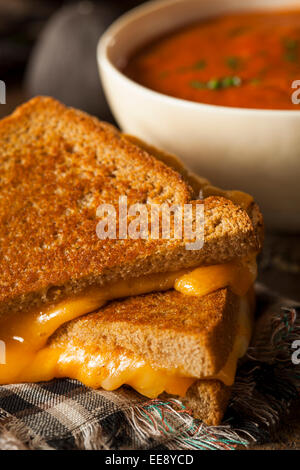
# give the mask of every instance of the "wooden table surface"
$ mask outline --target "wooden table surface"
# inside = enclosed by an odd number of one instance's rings
[[[267,233],[263,253],[260,258],[259,267],[259,276],[258,280],[273,290],[286,297],[300,302],[300,234],[287,234],[283,233],[279,234]],[[267,445],[251,447],[257,449],[300,449],[300,398],[292,405],[289,417],[284,420],[279,430],[273,438],[272,443]],[[10,87],[7,91],[7,105],[0,104],[0,117],[4,116],[12,112],[15,107],[25,101],[26,97],[22,91],[16,87]],[[294,216],[300,217],[300,212]]]

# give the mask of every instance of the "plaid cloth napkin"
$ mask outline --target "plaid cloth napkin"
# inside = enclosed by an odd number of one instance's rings
[[[300,339],[300,307],[288,299],[279,299],[261,286],[257,286],[259,315],[252,345],[239,367],[231,399],[222,426],[209,427],[194,418],[178,399],[160,399],[150,400],[125,387],[114,392],[99,390],[95,391],[74,380],[55,380],[45,383],[0,386],[0,449],[177,449],[232,449],[270,441],[272,434],[278,427],[282,418],[288,413],[291,402],[299,395],[300,377],[300,366],[292,362],[293,342]]]

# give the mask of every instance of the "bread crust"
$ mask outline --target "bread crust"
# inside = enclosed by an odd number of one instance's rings
[[[231,387],[229,387],[217,380],[198,380],[189,389],[186,395],[182,400],[185,405],[192,413],[194,417],[199,419],[208,425],[213,426],[219,425],[222,421],[225,412],[231,395]]]

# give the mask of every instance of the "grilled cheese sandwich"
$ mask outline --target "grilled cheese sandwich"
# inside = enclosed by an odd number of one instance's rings
[[[238,359],[245,353],[251,336],[252,324],[251,290],[256,276],[256,256],[262,244],[262,217],[252,197],[239,191],[224,191],[211,185],[208,181],[188,172],[176,158],[159,151],[134,138],[122,135],[113,127],[79,111],[68,108],[50,98],[38,97],[22,106],[11,116],[0,122],[0,139],[2,143],[0,163],[0,260],[0,339],[6,345],[6,364],[0,364],[0,384],[48,380],[65,376],[75,378],[92,387],[113,390],[126,383],[151,399],[164,392],[188,397],[204,386],[208,395],[218,388],[218,396],[223,404],[233,382]],[[205,221],[203,249],[186,251],[187,240],[99,240],[96,235],[97,207],[104,203],[115,204],[120,194],[125,195],[129,203],[164,204],[203,204]],[[215,425],[220,418],[223,408],[213,411],[213,418],[198,415]],[[122,311],[129,313],[122,321]],[[123,326],[113,334],[118,324]]]

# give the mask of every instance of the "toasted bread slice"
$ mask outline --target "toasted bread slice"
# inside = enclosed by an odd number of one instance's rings
[[[50,339],[51,344],[80,344],[90,347],[104,343],[108,349],[123,348],[138,356],[142,357],[155,368],[166,369],[180,369],[185,376],[196,377],[206,377],[215,375],[224,365],[232,349],[236,334],[239,309],[239,299],[228,289],[221,289],[204,297],[186,296],[174,290],[133,297],[119,301],[112,302],[98,311],[81,317],[66,324]]]
[[[171,203],[182,204],[192,201],[193,190],[180,174],[124,138],[115,128],[81,112],[64,106],[51,98],[38,97],[21,106],[10,116],[0,122],[1,155],[0,160],[0,258],[1,262],[0,285],[0,313],[26,309],[42,302],[46,303],[74,293],[94,284],[101,285],[151,273],[172,271],[204,264],[222,263],[258,251],[260,246],[257,234],[257,228],[245,210],[224,197],[214,196],[205,199],[205,242],[202,250],[186,251],[186,240],[98,240],[96,233],[96,209],[102,203],[117,204],[119,195],[126,195],[129,203]]]

